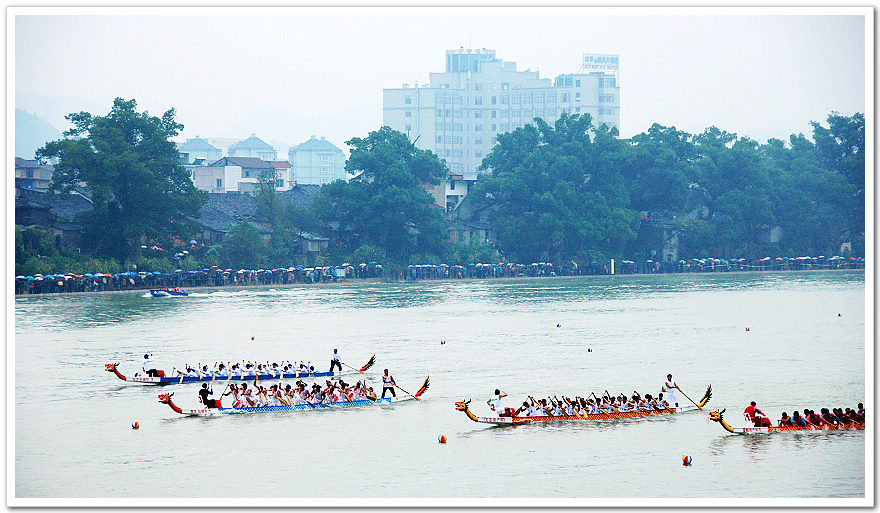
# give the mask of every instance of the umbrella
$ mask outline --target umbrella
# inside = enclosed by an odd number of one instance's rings
[[[151,274],[156,275],[161,275],[161,272],[157,271],[155,271]]]
[[[83,276],[87,278],[90,278],[94,276],[90,273],[85,273]]]
[[[29,281],[33,281],[35,278],[32,276],[28,276],[25,278]]]
[[[39,276],[34,279],[37,281],[42,281],[43,279],[43,277]]]
[[[189,244],[193,245],[197,244],[197,241],[195,240],[191,240],[190,239]]]

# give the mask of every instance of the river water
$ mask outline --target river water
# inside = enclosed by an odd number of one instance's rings
[[[281,499],[268,504],[312,504],[368,498],[402,498],[407,505],[419,498],[489,499],[550,498],[537,504],[595,505],[607,499],[692,498],[874,498],[872,485],[866,491],[866,442],[874,432],[784,433],[755,436],[730,435],[701,411],[646,419],[497,427],[474,423],[452,407],[456,400],[469,399],[476,415],[489,415],[485,402],[496,387],[507,392],[510,407],[530,395],[657,392],[667,373],[696,401],[711,382],[711,408],[727,408],[728,423],[743,426],[741,411],[752,399],[775,420],[782,411],[854,406],[866,400],[866,316],[865,274],[845,272],[624,276],[394,284],[388,283],[196,292],[187,298],[150,298],[138,293],[15,298],[14,343],[14,435],[14,499],[69,498],[108,499],[114,504],[186,504],[188,498],[237,498],[249,505],[254,498]],[[119,362],[122,373],[134,373],[145,351],[152,351],[160,368],[226,360],[309,360],[324,371],[333,348],[339,348],[345,362],[360,367],[374,352],[378,359],[370,380],[377,385],[382,368],[389,368],[399,385],[413,393],[427,374],[432,384],[423,399],[385,407],[196,418],[182,417],[157,401],[158,388],[126,385],[104,370],[104,363]],[[181,407],[197,407],[197,384],[166,387]],[[681,464],[683,454],[694,458],[690,468]]]

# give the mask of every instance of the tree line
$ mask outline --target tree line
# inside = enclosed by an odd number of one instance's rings
[[[533,123],[498,136],[498,142],[481,164],[482,173],[466,199],[487,213],[498,237],[494,242],[449,243],[443,209],[436,206],[425,185],[439,185],[448,172],[445,162],[432,152],[415,147],[404,134],[385,127],[348,141],[351,151],[345,168],[357,178],[325,184],[309,209],[287,204],[268,182],[258,190],[258,222],[269,228],[268,239],[250,222],[239,223],[218,246],[193,248],[183,262],[143,250],[157,244],[168,248],[198,235],[197,217],[208,195],[195,188],[185,168],[178,163],[176,145],[171,141],[182,129],[172,108],[159,118],[137,110],[135,101],[117,98],[106,117],[83,112],[67,116],[74,127],[38,151],[38,159],[55,161],[52,190],[64,192],[79,188],[89,192],[95,207],[78,219],[82,226],[82,253],[59,252],[37,229],[16,230],[16,273],[69,271],[47,265],[107,267],[110,272],[140,264],[163,270],[181,265],[256,268],[295,264],[314,265],[375,260],[392,265],[513,261],[584,262],[610,258],[646,260],[659,242],[647,236],[653,226],[678,235],[680,259],[714,256],[755,258],[763,254],[836,254],[844,241],[852,244],[852,254],[864,255],[865,180],[864,115],[829,114],[826,125],[813,121],[812,139],[801,134],[762,143],[712,127],[697,135],[656,124],[630,139],[621,139],[616,129],[594,125],[590,115],[563,115],[551,125],[537,117]],[[303,254],[299,239],[305,231],[330,238],[328,250],[319,255]],[[778,226],[783,230],[780,242],[770,244],[765,232]]]

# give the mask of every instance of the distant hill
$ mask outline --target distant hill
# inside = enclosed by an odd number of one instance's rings
[[[59,139],[63,136],[60,131],[46,121],[33,114],[20,109],[15,109],[15,156],[21,157],[27,159],[34,159],[36,150],[40,148],[50,141]]]

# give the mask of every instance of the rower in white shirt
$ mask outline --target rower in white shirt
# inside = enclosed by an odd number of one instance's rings
[[[503,397],[507,397],[507,394],[499,390],[501,389],[495,389],[493,397],[486,401],[492,411],[497,415],[498,415],[505,411],[501,404],[501,400]]]

